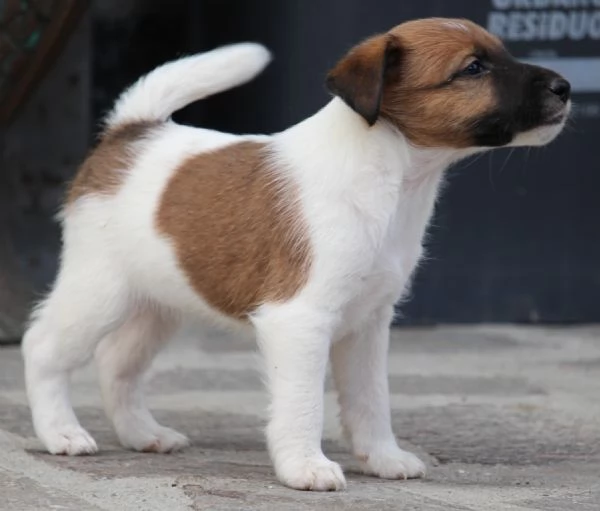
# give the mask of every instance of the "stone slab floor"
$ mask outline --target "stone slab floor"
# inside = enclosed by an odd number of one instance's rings
[[[194,444],[183,453],[167,455],[131,453],[120,448],[102,411],[93,369],[82,370],[74,377],[73,396],[81,420],[98,442],[102,452],[92,457],[54,457],[43,453],[34,436],[26,404],[19,348],[0,348],[0,509],[15,511],[44,510],[275,510],[332,509],[453,511],[600,510],[600,327],[554,328],[476,326],[394,330],[390,364],[394,426],[403,446],[421,455],[430,468],[427,478],[416,481],[384,481],[360,475],[339,436],[335,398],[328,383],[324,449],[345,467],[349,486],[345,492],[322,494],[292,491],[277,484],[265,450],[262,432],[266,399],[256,370],[257,361],[252,341],[216,333],[184,333],[161,354],[148,377],[149,401],[159,420],[188,434]]]

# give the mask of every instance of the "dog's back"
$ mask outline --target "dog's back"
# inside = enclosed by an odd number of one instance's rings
[[[97,146],[82,165],[70,186],[61,215],[63,223],[63,262],[82,258],[81,251],[85,250],[87,263],[85,279],[90,279],[94,259],[102,259],[104,267],[111,264],[121,280],[127,279],[128,291],[165,306],[215,315],[199,302],[180,271],[169,240],[168,226],[163,238],[156,235],[159,211],[169,180],[196,155],[211,152],[243,142],[258,144],[270,138],[265,136],[242,136],[175,124],[169,120],[172,113],[192,102],[241,84],[253,78],[271,60],[268,51],[258,44],[246,43],[224,47],[207,53],[184,58],[161,66],[139,80],[121,95],[107,118]],[[228,187],[228,169],[218,168],[216,174],[208,175],[208,170],[196,166],[191,172],[197,172],[197,196],[187,198],[195,203],[182,205],[182,194],[174,198],[173,207],[183,206],[188,213],[197,205],[209,206],[206,202],[211,198],[208,180],[216,177],[223,187]],[[214,246],[214,240],[203,239],[201,233],[214,227],[214,220],[209,220],[186,228],[189,235],[194,227],[196,238],[206,253]],[[237,205],[243,215],[243,205],[217,201],[212,198],[212,219],[229,218]],[[185,215],[170,227],[176,229],[186,222]],[[97,271],[107,278],[106,268]],[[251,168],[240,168],[240,172],[251,172]],[[85,238],[81,236],[82,231],[87,231]]]

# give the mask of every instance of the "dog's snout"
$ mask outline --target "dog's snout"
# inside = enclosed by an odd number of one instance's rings
[[[570,99],[571,86],[568,81],[561,77],[556,77],[551,80],[548,86],[549,90],[560,98],[563,103],[565,103]]]

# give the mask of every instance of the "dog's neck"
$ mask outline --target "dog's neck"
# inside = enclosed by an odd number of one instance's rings
[[[321,179],[326,179],[328,170],[348,167],[348,173],[337,172],[335,178],[341,186],[346,177],[351,179],[352,170],[370,174],[379,173],[394,174],[400,187],[410,189],[424,185],[437,186],[445,169],[455,162],[471,154],[468,150],[460,150],[449,148],[422,148],[412,145],[394,125],[382,120],[371,126],[339,98],[333,98],[326,106],[312,116],[276,136],[277,142],[288,148],[285,154],[294,154],[305,163],[302,167],[306,169],[306,162],[313,160],[315,164],[311,166]]]
[[[327,210],[334,202],[342,209],[350,207],[364,222],[380,224],[375,231],[383,233],[389,228],[400,234],[406,246],[419,247],[433,210],[445,169],[464,155],[453,149],[439,149],[419,148],[412,145],[396,127],[382,120],[370,126],[341,100],[335,98],[313,116],[273,137],[275,153],[281,156],[281,168],[291,169],[305,194],[311,197],[310,204],[327,204]]]

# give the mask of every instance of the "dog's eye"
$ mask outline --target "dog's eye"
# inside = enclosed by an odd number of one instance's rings
[[[481,74],[485,71],[485,67],[480,60],[474,60],[465,68],[460,72],[461,75],[468,76],[473,76]]]

